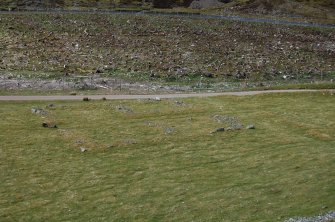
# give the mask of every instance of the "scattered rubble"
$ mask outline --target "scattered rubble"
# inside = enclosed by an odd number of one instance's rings
[[[284,221],[287,222],[331,222],[335,221],[335,211],[332,211],[325,214],[313,217],[297,217],[291,218],[287,220]]]
[[[133,113],[133,110],[129,107],[121,104],[116,106],[116,110],[123,113]]]
[[[22,89],[26,88],[47,89],[90,89],[105,88],[115,90],[124,86],[118,81],[113,82],[111,77],[116,76],[122,79],[152,80],[169,79],[177,82],[181,78],[192,81],[203,76],[207,80],[220,78],[234,80],[278,80],[285,76],[290,76],[286,80],[309,80],[331,78],[334,71],[334,52],[335,38],[331,30],[320,30],[301,27],[234,22],[224,22],[213,19],[197,19],[173,18],[155,17],[136,15],[88,15],[76,18],[77,24],[68,23],[66,35],[58,30],[50,31],[45,25],[49,27],[59,27],[64,24],[74,15],[64,15],[60,17],[54,13],[47,16],[24,15],[3,17],[1,23],[1,29],[6,30],[6,35],[0,38],[0,45],[4,47],[0,51],[0,70],[13,71],[20,73],[27,71],[36,72],[29,77],[0,79],[0,88]],[[36,75],[50,73],[40,80]],[[87,75],[94,78],[81,78],[80,75]],[[95,75],[106,75],[97,79]],[[72,82],[65,79],[72,78]]]
[[[98,75],[81,77],[81,81],[76,81],[75,79],[70,77],[65,77],[58,80],[60,81],[56,81],[53,79],[32,78],[24,77],[19,77],[8,74],[0,75],[0,89],[9,90],[17,90],[32,89],[41,91],[58,90],[98,90],[96,89],[110,90],[109,93],[113,92],[116,94],[121,91],[144,93],[153,92],[183,92],[192,90],[192,86],[166,85],[165,83],[164,85],[153,82],[145,82],[127,81],[112,77],[102,77]],[[77,96],[77,92],[70,92],[69,95]],[[9,80],[8,76],[11,76]]]
[[[7,90],[27,90],[47,91],[76,90],[95,90],[99,89],[104,90],[108,90],[108,94],[119,94],[123,92],[136,94],[161,93],[198,92],[202,90],[209,90],[213,92],[230,91],[237,90],[248,87],[248,88],[265,87],[278,86],[288,84],[299,84],[299,81],[293,80],[288,80],[291,82],[272,81],[250,82],[228,82],[223,79],[219,79],[217,78],[211,82],[191,82],[187,84],[179,83],[167,83],[151,81],[138,82],[133,80],[128,80],[128,81],[113,77],[103,77],[98,75],[90,76],[82,76],[80,82],[77,81],[70,77],[65,77],[57,81],[50,79],[20,77],[10,74],[0,74],[0,89]],[[70,95],[77,96],[77,92],[73,91],[68,94]],[[314,83],[311,81],[307,83]],[[11,75],[10,79],[7,78]],[[103,84],[101,82],[103,78]],[[154,101],[156,98],[152,98]]]
[[[37,107],[33,107],[31,110],[32,113],[37,114],[44,116],[45,116],[49,113],[48,112],[41,108]]]
[[[240,130],[244,128],[243,124],[242,124],[238,118],[233,116],[219,115],[215,115],[214,114],[213,119],[219,123],[224,125],[227,128],[224,130],[229,131],[236,130]],[[245,129],[256,129],[254,125],[252,124],[250,124],[246,126]],[[220,127],[219,129],[221,129]]]
[[[224,124],[230,127],[230,129],[235,130],[239,130],[243,128],[243,125],[238,118],[233,116],[228,116],[217,115],[213,116],[213,119],[219,123]]]
[[[185,102],[176,100],[176,101],[173,102],[178,106],[185,106]]]

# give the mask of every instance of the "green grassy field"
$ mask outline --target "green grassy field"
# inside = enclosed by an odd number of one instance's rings
[[[69,102],[55,102],[53,108],[47,108],[48,102],[0,102],[0,221],[283,221],[289,217],[317,215],[335,209],[334,137],[335,133],[335,97],[329,93],[298,93],[294,94],[277,94],[241,97],[217,97],[213,98],[153,101],[153,100]],[[244,125],[255,124],[256,130],[243,129],[210,134],[219,127],[228,127],[227,123],[220,123],[214,120],[215,115],[235,117]],[[31,107],[41,107],[49,113],[45,116],[31,113]],[[56,130],[41,127],[43,121],[51,121],[59,125]],[[79,148],[86,148],[88,152],[81,152]]]

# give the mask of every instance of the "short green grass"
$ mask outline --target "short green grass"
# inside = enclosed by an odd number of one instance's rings
[[[123,101],[55,102],[55,108],[44,108],[51,102],[0,102],[0,221],[281,221],[294,216],[311,216],[335,209],[335,160],[334,156],[335,150],[335,96],[329,93],[298,93],[294,94],[273,94],[243,97],[219,97],[198,99],[168,100],[157,101],[149,100]],[[224,126],[213,120],[213,115],[226,115],[238,117],[243,124],[255,124],[256,130],[241,130],[210,134],[216,128]],[[30,109],[37,106],[49,111],[46,117],[32,114]],[[54,121],[59,129],[46,129],[41,126],[42,121]],[[81,154],[80,147],[85,147],[88,151]]]
[[[319,82],[317,83],[305,83],[289,84],[275,85],[267,87],[257,87],[253,89],[257,90],[276,90],[295,89],[335,89],[335,83],[331,82]]]

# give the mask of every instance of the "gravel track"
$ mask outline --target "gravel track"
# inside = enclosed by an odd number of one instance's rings
[[[123,100],[146,99],[154,99],[158,100],[162,99],[179,98],[185,98],[196,97],[200,98],[202,97],[225,96],[248,96],[261,94],[276,93],[288,93],[311,92],[330,92],[334,94],[335,90],[277,90],[255,91],[229,92],[217,93],[204,93],[182,94],[167,94],[145,95],[77,95],[73,96],[69,95],[44,96],[0,96],[0,101],[53,101],[76,100],[83,100],[84,98],[88,98],[92,100],[100,100],[104,98],[110,100]]]

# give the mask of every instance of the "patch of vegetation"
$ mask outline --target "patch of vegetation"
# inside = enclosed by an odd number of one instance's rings
[[[297,94],[276,94],[245,97],[221,97],[197,99],[165,100],[62,102],[49,103],[45,102],[1,102],[0,107],[0,154],[0,221],[18,220],[33,221],[47,220],[93,221],[131,221],[135,220],[186,221],[198,220],[205,221],[280,221],[297,216],[313,216],[335,209],[334,194],[334,171],[335,121],[334,111],[335,97],[329,93],[301,93]],[[209,134],[223,125],[213,119],[217,115],[236,117],[244,125],[255,124],[256,130],[243,129]],[[42,128],[42,122],[51,122],[57,125],[57,129]],[[32,107],[40,107],[46,111],[43,115],[30,112]]]
[[[267,87],[257,87],[253,89],[262,90],[275,90],[294,89],[335,89],[335,83],[324,83],[320,82],[322,83],[310,83],[300,84],[302,83],[293,84],[275,85]]]

